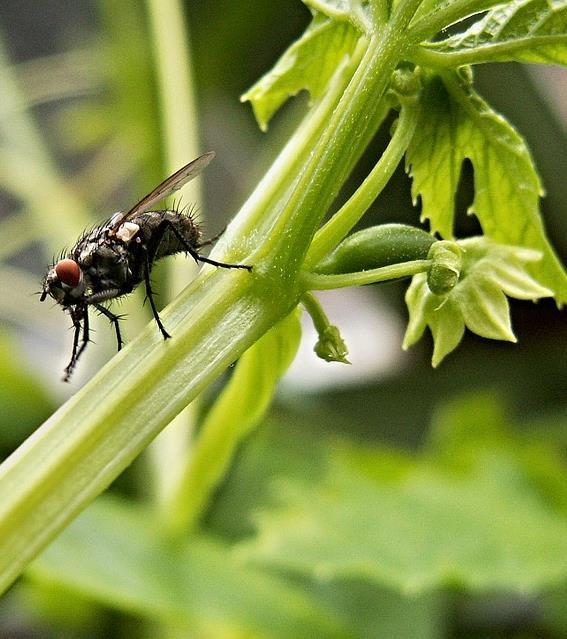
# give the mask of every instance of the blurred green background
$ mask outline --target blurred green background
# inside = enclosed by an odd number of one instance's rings
[[[1,0],[0,17],[0,456],[5,457],[114,352],[113,332],[103,323],[97,324],[95,340],[71,389],[59,382],[60,372],[70,349],[69,321],[59,309],[40,304],[36,294],[47,264],[65,246],[72,245],[80,230],[131,204],[166,175],[153,44],[148,30],[145,4],[140,1]],[[439,412],[456,402],[503,406],[514,434],[564,451],[567,443],[567,324],[552,302],[510,302],[518,345],[490,342],[468,334],[459,348],[436,370],[430,369],[431,341],[425,340],[406,354],[400,350],[406,315],[403,283],[333,294],[323,301],[351,347],[352,368],[317,362],[311,349],[315,341],[306,322],[305,344],[284,383],[270,418],[242,453],[208,518],[207,527],[224,539],[243,539],[253,527],[247,516],[262,500],[262,478],[279,470],[304,477],[317,476],[316,456],[305,453],[330,440],[383,444],[405,451],[420,451]],[[308,105],[305,96],[297,96],[276,117],[267,134],[260,134],[248,105],[239,103],[239,96],[263,74],[309,21],[309,13],[299,1],[259,2],[249,0],[185,3],[199,121],[195,123],[202,150],[216,150],[217,160],[206,173],[203,213],[209,234],[213,235],[230,219],[272,160]],[[564,263],[567,256],[567,116],[561,112],[567,84],[567,70],[492,64],[476,70],[477,89],[520,130],[529,143],[547,191],[542,207],[548,232]],[[0,637],[112,637],[152,635],[151,624],[73,593],[73,611],[67,609],[65,590],[47,598],[45,582],[35,588],[26,583],[15,588],[0,604]],[[567,637],[565,614],[547,614],[535,599],[502,594],[494,597],[455,593],[446,601],[441,621],[414,633],[378,631],[373,618],[353,624],[359,636],[500,637]],[[364,225],[395,221],[417,224],[419,212],[410,205],[409,180],[401,168],[364,220]],[[461,188],[457,234],[465,237],[478,231],[477,222],[465,214],[472,197],[471,167],[467,167]],[[370,169],[387,140],[389,122],[365,155],[350,183],[352,189]],[[118,481],[113,490],[127,495],[140,493],[140,463]],[[139,299],[126,305],[130,336],[149,318]],[[277,450],[268,473],[257,458],[267,439]],[[349,597],[374,600],[368,586],[350,586]],[[351,610],[349,604],[335,595],[336,610]],[[228,630],[210,636],[238,636]]]

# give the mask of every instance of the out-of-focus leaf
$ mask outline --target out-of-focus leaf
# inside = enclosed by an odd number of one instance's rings
[[[227,547],[204,537],[194,538],[179,544],[169,544],[152,512],[146,508],[133,506],[115,498],[104,497],[98,500],[62,533],[31,567],[29,573],[35,579],[72,588],[95,600],[117,609],[160,620],[184,624],[199,636],[226,636],[281,637],[349,637],[348,633],[340,629],[329,611],[315,602],[306,594],[281,580],[245,566],[236,561]]]
[[[540,600],[540,604],[546,624],[555,632],[557,637],[562,637],[567,635],[567,607],[565,603],[567,600],[567,582],[556,589],[545,594]]]
[[[544,286],[554,291],[559,304],[567,300],[567,277],[545,234],[539,211],[539,199],[542,189],[529,152],[523,140],[511,125],[488,106],[458,74],[449,74],[442,79],[435,74],[426,80],[422,96],[420,121],[407,154],[407,168],[413,179],[412,194],[414,200],[421,196],[422,218],[430,220],[432,230],[447,238],[452,237],[455,211],[455,196],[464,159],[470,159],[474,168],[475,198],[470,209],[478,218],[486,235],[500,243],[533,248],[543,252],[543,260],[529,266],[530,274]]]
[[[301,327],[297,308],[270,330],[249,349],[244,354],[238,362],[234,374],[209,412],[202,425],[200,435],[187,462],[187,467],[172,507],[179,526],[186,530],[187,525],[192,527],[210,499],[211,494],[224,477],[234,457],[236,448],[258,423],[266,412],[273,398],[279,380],[294,359],[301,336]],[[215,458],[215,465],[209,461]]]
[[[296,478],[307,483],[318,481],[326,472],[327,457],[324,442],[305,426],[302,420],[297,421],[287,414],[281,419],[274,418],[273,411],[271,415],[246,443],[233,463],[229,480],[223,486],[207,519],[207,524],[215,534],[232,539],[237,539],[250,534],[254,531],[253,522],[253,514],[258,508],[275,505],[271,482],[279,475]]]
[[[16,347],[15,343],[9,339],[7,335],[0,332],[0,445],[8,450],[16,445],[46,418],[53,409],[52,403],[39,383],[32,375],[27,372],[22,364],[25,360]]]
[[[375,583],[365,579],[344,579],[346,580],[318,581],[312,583],[311,592],[321,599],[342,617],[355,636],[361,639],[376,637],[391,639],[437,639],[445,635],[442,620],[445,612],[444,597],[439,593],[430,593],[413,596],[403,595],[398,592],[378,587]]]
[[[560,583],[567,578],[567,518],[532,480],[529,466],[513,447],[503,448],[495,443],[499,436],[486,426],[480,413],[478,420],[470,417],[468,427],[479,431],[462,443],[471,448],[461,465],[446,466],[444,443],[453,446],[461,426],[453,422],[454,434],[446,433],[424,457],[414,459],[410,468],[395,478],[383,478],[369,471],[372,452],[363,450],[364,467],[356,462],[356,451],[350,449],[347,456],[339,450],[331,459],[325,478],[309,484],[282,479],[277,485],[282,507],[263,511],[258,518],[259,530],[257,538],[241,544],[241,553],[252,561],[297,572],[315,579],[365,578],[385,587],[396,588],[406,594],[434,591],[440,587],[457,586],[479,592],[499,590],[528,593]],[[377,454],[375,465],[380,465],[383,455]]]
[[[222,422],[226,431],[228,422],[239,429],[244,434],[262,417],[270,404],[278,381],[290,366],[296,354],[301,336],[301,327],[297,308],[269,331],[240,358],[233,376],[206,418],[203,429],[209,423]]]
[[[523,436],[514,435],[506,409],[501,400],[490,393],[481,392],[464,396],[460,396],[441,406],[434,415],[428,449],[438,463],[456,470],[468,466],[470,459],[474,464],[480,450],[499,449],[502,454],[510,454],[520,461],[534,487],[538,489],[544,499],[567,515],[567,483],[565,479],[565,465],[563,459],[563,443],[550,437],[548,432],[542,438],[542,432],[530,424],[525,430]],[[554,427],[567,431],[567,419],[555,416],[553,422]]]
[[[447,54],[467,52],[472,55],[478,54],[482,61],[516,61],[551,64],[567,64],[567,2],[563,0],[514,0],[494,8],[466,31],[441,41],[426,45],[431,50]]]
[[[320,14],[315,14],[311,23],[303,35],[289,47],[272,69],[241,97],[241,101],[250,101],[260,128],[266,131],[268,123],[273,115],[288,98],[295,95],[304,89],[308,91],[312,100],[319,98],[324,92],[330,80],[344,57],[351,54],[361,33],[347,22],[332,20]]]

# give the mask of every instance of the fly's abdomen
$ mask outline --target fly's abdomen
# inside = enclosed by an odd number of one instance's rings
[[[139,216],[132,221],[138,224],[146,239],[148,248],[155,243],[155,260],[166,256],[186,251],[186,246],[198,247],[201,235],[199,228],[195,221],[188,215],[171,210],[163,211],[150,211]]]

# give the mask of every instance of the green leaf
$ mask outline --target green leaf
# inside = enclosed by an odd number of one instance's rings
[[[472,16],[486,11],[497,5],[501,4],[501,0],[423,0],[413,19],[409,32],[410,38],[417,43],[430,40],[449,27],[463,20],[470,20]]]
[[[478,218],[486,235],[500,243],[533,248],[543,252],[543,260],[529,266],[530,274],[544,286],[554,291],[557,301],[561,303],[567,300],[567,277],[545,234],[539,211],[539,199],[542,189],[529,152],[522,138],[507,121],[496,113],[474,92],[463,78],[456,74],[450,73],[443,76],[431,75],[426,79],[421,101],[421,114],[414,138],[408,150],[406,158],[407,169],[413,179],[412,194],[415,201],[420,196],[422,204],[422,219],[430,219],[431,229],[446,238],[452,238],[455,212],[455,198],[464,159],[470,159],[474,168],[475,198],[470,209]]]
[[[34,376],[21,365],[26,360],[12,339],[2,331],[0,337],[0,450],[11,450],[30,434],[33,430],[53,409],[52,402],[45,391]]]
[[[550,291],[540,286],[526,271],[526,262],[537,260],[539,255],[531,250],[496,244],[483,236],[456,242],[462,253],[462,264],[457,283],[444,295],[435,294],[431,289],[430,274],[424,273],[415,275],[405,297],[410,319],[402,347],[408,348],[419,340],[429,325],[434,339],[433,367],[437,366],[446,355],[456,348],[463,336],[465,326],[475,333],[486,338],[516,342],[511,326],[509,305],[505,295],[521,299],[535,299],[552,295]],[[445,240],[436,244],[446,244]]]
[[[305,594],[281,580],[240,564],[234,558],[229,549],[202,536],[174,546],[170,544],[152,510],[113,498],[106,497],[99,499],[63,532],[29,569],[29,573],[34,579],[70,588],[111,607],[153,619],[187,625],[198,636],[219,636],[221,629],[229,636],[279,637],[348,636],[339,630],[328,610],[318,605]]]
[[[246,433],[263,417],[272,400],[278,381],[290,366],[296,354],[301,336],[300,309],[296,309],[271,329],[249,349],[245,352],[238,362],[234,374],[207,416],[203,428],[214,421],[223,422],[225,434],[229,429],[229,424],[239,427],[239,431]]]
[[[417,596],[409,596],[401,594],[397,591],[380,587],[366,579],[341,579],[343,580],[324,581],[320,580],[312,583],[311,591],[345,620],[347,626],[358,639],[376,638],[399,639],[438,639],[444,635],[444,618],[447,612],[443,595],[439,593],[428,593]]]
[[[288,48],[272,69],[241,97],[241,101],[250,101],[260,128],[266,131],[268,123],[273,115],[289,97],[296,95],[302,90],[308,90],[312,102],[323,95],[329,82],[345,57],[352,54],[360,34],[349,22],[332,20],[317,12],[304,34]]]
[[[468,54],[467,62],[474,64],[476,55],[479,62],[490,61],[516,61],[551,64],[567,64],[567,2],[563,0],[516,0],[498,6],[463,33],[457,34],[441,41],[425,45],[428,50],[445,54]]]
[[[368,11],[368,7],[362,5],[369,5],[363,0],[302,0],[314,13],[319,12],[330,18],[337,20],[345,20],[357,23],[357,16],[364,16]]]
[[[437,436],[435,449],[429,449],[423,458],[408,459],[408,469],[397,476],[384,477],[379,471],[384,455],[379,449],[373,453],[376,472],[372,472],[372,448],[362,448],[358,464],[356,449],[338,450],[331,458],[327,472],[318,482],[279,481],[277,487],[281,506],[261,512],[258,518],[259,533],[256,539],[241,544],[240,552],[251,561],[325,580],[361,577],[408,594],[430,592],[443,587],[456,586],[474,591],[489,592],[497,590],[530,593],[558,584],[567,577],[567,519],[533,482],[521,455],[501,446],[487,429],[481,412],[467,415],[468,428],[479,430],[460,446],[468,447],[466,459],[448,466],[443,463],[450,451],[444,449],[443,439]],[[451,447],[463,426],[453,420],[454,435],[445,436]]]

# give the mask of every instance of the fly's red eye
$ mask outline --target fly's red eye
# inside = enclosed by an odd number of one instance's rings
[[[81,277],[81,271],[79,266],[73,259],[62,259],[55,266],[55,272],[61,282],[71,287],[75,287],[79,284]]]

